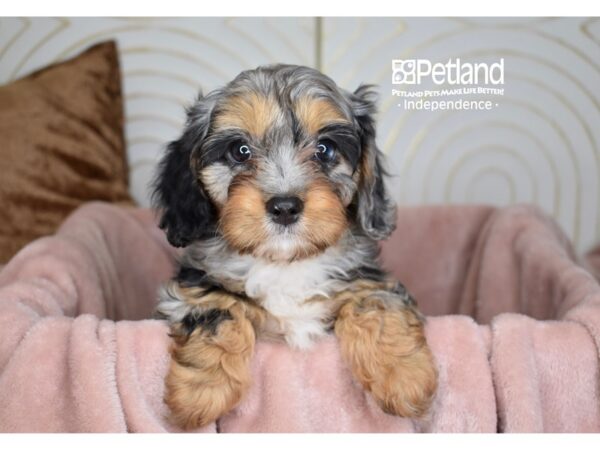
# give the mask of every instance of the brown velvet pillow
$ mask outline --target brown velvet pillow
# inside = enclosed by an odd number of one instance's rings
[[[118,55],[115,43],[111,41],[93,46],[73,59],[50,66],[0,88],[0,212],[0,264],[6,262],[22,247],[35,238],[53,233],[68,214],[84,202],[95,200],[124,203],[132,203],[128,190],[128,174],[123,131],[123,113]]]

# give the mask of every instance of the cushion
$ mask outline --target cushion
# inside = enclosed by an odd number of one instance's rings
[[[72,59],[45,68],[0,88],[0,171],[2,178],[0,185],[0,204],[3,208],[0,223],[0,264],[4,263],[23,246],[35,238],[53,233],[66,216],[83,203],[94,199],[120,203],[131,203],[128,187],[128,174],[123,131],[123,110],[118,56],[115,41],[95,45]]]

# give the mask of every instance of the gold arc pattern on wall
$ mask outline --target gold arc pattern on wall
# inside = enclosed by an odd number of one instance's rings
[[[426,171],[425,179],[432,179],[433,175],[433,166],[439,161],[444,150],[444,146],[450,147],[452,143],[468,135],[474,131],[490,128],[490,132],[505,129],[521,134],[534,144],[534,148],[538,150],[550,168],[553,177],[551,184],[554,192],[553,197],[553,207],[551,212],[555,215],[560,215],[561,211],[561,192],[558,188],[559,182],[559,171],[555,161],[544,151],[544,147],[537,137],[526,128],[507,121],[495,120],[486,120],[460,129],[451,135],[447,137],[443,143],[437,145],[434,155],[429,164]],[[526,167],[528,172],[533,174],[533,169],[526,159],[524,158],[512,148],[505,147],[515,154],[518,160]],[[426,183],[424,195],[425,202],[429,200],[430,185]],[[484,169],[490,167],[483,167]]]
[[[532,168],[525,159],[521,157],[519,153],[510,147],[504,147],[500,145],[481,145],[466,150],[459,160],[451,165],[445,185],[444,193],[445,201],[449,203],[451,200],[451,191],[464,160],[468,159],[476,155],[480,157],[488,155],[499,154],[508,155],[516,161],[520,163],[521,165],[529,175],[528,179],[532,186],[532,196],[529,201],[536,203],[538,199],[538,186],[535,181]],[[486,165],[480,167],[476,173],[475,176],[482,171],[494,171],[504,173],[506,179],[510,180],[511,190],[516,195],[516,183],[512,175],[506,172],[506,170],[493,165]],[[512,196],[511,203],[516,203],[516,196]],[[469,193],[469,188],[465,190]]]
[[[194,96],[186,97],[186,91],[193,93],[207,79],[223,82],[230,80],[234,68],[252,68],[261,63],[290,58],[294,63],[316,65],[351,90],[359,72],[370,77],[362,81],[378,84],[386,94],[390,76],[390,53],[395,58],[408,58],[442,49],[439,44],[468,35],[481,37],[483,32],[521,33],[524,44],[517,48],[481,40],[479,50],[457,48],[450,56],[465,59],[501,57],[527,61],[536,69],[530,74],[507,72],[511,79],[536,88],[555,103],[560,110],[548,110],[524,98],[514,98],[507,88],[500,102],[533,117],[555,134],[556,148],[550,151],[548,140],[539,135],[541,128],[531,129],[513,121],[511,117],[481,117],[448,132],[450,113],[431,114],[427,121],[415,121],[415,112],[398,110],[397,99],[386,95],[380,103],[380,116],[388,129],[382,146],[383,150],[400,163],[400,192],[398,198],[403,204],[415,200],[417,192],[407,192],[405,181],[416,169],[415,156],[420,155],[422,173],[421,200],[429,203],[433,187],[427,184],[434,171],[446,176],[433,182],[446,192],[443,201],[469,201],[469,194],[463,199],[450,197],[454,181],[468,161],[480,152],[503,152],[525,171],[533,188],[532,201],[539,201],[540,188],[550,193],[552,214],[564,225],[578,246],[600,239],[600,182],[585,181],[591,172],[600,179],[600,136],[588,113],[600,114],[600,93],[578,76],[579,70],[600,74],[600,60],[589,51],[600,46],[597,18],[569,19],[550,18],[490,20],[449,18],[436,20],[440,26],[419,34],[414,19],[389,20],[380,28],[376,18],[351,19],[315,18],[294,19],[282,25],[277,18],[257,20],[211,18],[213,25],[225,31],[216,37],[191,20],[184,23],[172,19],[150,18],[89,19],[83,18],[5,18],[0,20],[0,60],[4,66],[3,81],[7,82],[45,64],[64,59],[101,40],[117,36],[124,61],[136,61],[135,66],[124,68],[127,141],[130,149],[132,173],[152,168],[168,133],[176,134],[183,116],[174,117],[171,111],[189,104]],[[446,168],[435,167],[445,152],[454,151],[457,139],[483,127],[495,131],[509,130],[532,144],[531,151],[524,155],[521,149],[503,141],[501,150],[475,142]],[[468,185],[485,182],[486,174],[506,181],[512,201],[521,197],[511,174],[484,162],[493,160],[482,157]],[[566,173],[555,157],[558,146],[562,149],[572,175],[573,197],[566,197],[561,187]],[[540,186],[538,169],[529,158],[541,158],[550,170],[551,179]],[[579,31],[577,37],[552,32],[554,26],[570,19],[569,27]],[[200,47],[213,49],[229,61],[229,67],[198,52]],[[571,55],[572,66],[562,67],[548,56],[559,51]],[[546,81],[545,72],[566,81],[570,91],[565,91]],[[171,47],[168,40],[152,40],[153,33],[176,37],[186,45]],[[575,141],[574,126],[566,124],[557,115],[567,113],[570,121],[582,129]],[[582,199],[592,196],[599,206],[593,211],[583,207]],[[423,147],[431,133],[441,134],[432,150]],[[527,35],[547,51],[535,53],[528,48]],[[594,235],[581,236],[590,220],[593,224]],[[168,57],[177,64],[151,64],[146,61],[164,61]],[[178,88],[164,91],[154,88],[159,85]],[[398,149],[401,136],[409,145]],[[149,110],[156,103],[166,107]],[[583,160],[595,162],[582,168]],[[574,207],[567,210],[562,206],[567,202]],[[595,186],[595,193],[582,185]],[[87,19],[93,26],[81,27]],[[240,42],[249,50],[240,51]],[[405,41],[412,31],[412,41]]]
[[[465,29],[448,32],[436,36],[417,46],[412,47],[403,53],[401,57],[406,57],[417,52],[419,50],[431,45],[435,42],[462,33]],[[598,101],[594,96],[581,82],[566,71],[563,70],[558,66],[554,64],[553,68],[560,71],[586,93],[589,99],[593,102],[597,110],[598,108]],[[578,205],[575,220],[575,225],[573,231],[575,240],[579,240],[579,224],[581,220],[581,209]],[[397,135],[402,131],[403,127],[407,120],[406,114],[411,114],[408,112],[399,117],[393,131]],[[579,121],[586,131],[587,137],[594,141],[596,140],[589,132],[589,127],[578,112],[567,104],[570,110],[579,116]],[[549,39],[558,44],[571,50],[575,47],[566,44],[562,39],[554,39],[543,33],[538,33],[539,36]],[[575,51],[576,55],[592,66],[597,70],[598,66],[588,57],[580,51]],[[596,227],[595,239],[600,239],[600,209],[596,209]],[[476,52],[472,52],[467,55],[471,57],[488,53],[497,55],[499,52],[495,49]],[[598,173],[600,173],[600,158],[598,155],[599,149],[597,143],[591,148],[596,153],[594,159],[598,168]],[[393,135],[389,135],[384,149],[389,152],[396,140]],[[383,114],[386,114],[393,104],[396,100],[392,98],[384,105]],[[384,77],[389,79],[389,70],[383,69],[378,81],[381,83]],[[427,134],[428,130],[421,132],[417,132],[413,144],[420,138]],[[580,202],[581,190],[580,185],[577,188],[576,203]],[[508,49],[503,49],[503,53],[517,55],[519,52]],[[410,170],[410,165],[405,161],[402,167],[403,172]],[[409,149],[409,153],[413,154],[418,150],[419,146],[415,146]],[[367,59],[359,59],[363,64],[357,64],[355,68],[360,65],[364,65]],[[556,91],[553,93],[564,103],[564,97],[560,98]],[[579,185],[580,181],[580,175],[575,182]],[[541,58],[537,58],[538,62],[545,62]],[[600,186],[597,194],[600,199]],[[571,155],[573,155],[573,149],[569,148]],[[553,67],[552,64],[546,62],[546,65]],[[551,121],[552,125],[556,125],[556,121]],[[477,28],[473,25],[469,30]],[[560,131],[558,132],[564,136],[566,135]],[[452,56],[462,56],[456,54]],[[405,189],[400,191],[404,193]],[[369,58],[368,54],[365,58]],[[398,149],[395,151],[402,151]],[[410,163],[410,156],[408,160]]]

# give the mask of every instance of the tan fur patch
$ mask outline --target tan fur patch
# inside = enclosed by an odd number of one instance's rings
[[[318,179],[309,186],[304,199],[304,208],[300,224],[300,243],[297,248],[293,259],[300,259],[316,255],[337,242],[347,227],[347,220],[344,206],[341,203],[339,198],[332,190],[327,182]]]
[[[171,348],[171,362],[170,369],[165,381],[165,402],[170,409],[172,421],[185,429],[195,428],[209,424],[233,408],[242,398],[249,388],[251,381],[249,366],[255,343],[255,327],[261,327],[265,316],[264,310],[250,303],[241,301],[235,296],[225,292],[218,291],[202,296],[203,288],[181,289],[185,297],[185,301],[207,310],[214,308],[228,311],[232,318],[220,323],[214,333],[198,327],[189,336],[176,326],[172,330],[175,338]]]
[[[219,113],[215,118],[214,125],[215,129],[230,128],[239,128],[245,130],[252,135],[259,138],[263,136],[281,114],[281,110],[277,104],[273,99],[254,92],[248,92],[247,94],[241,95],[241,94],[230,97],[222,107]]]
[[[437,372],[432,355],[426,342],[423,323],[416,310],[408,306],[395,308],[391,308],[377,298],[377,291],[363,286],[355,290],[342,293],[348,300],[340,309],[335,325],[335,331],[340,341],[342,353],[348,362],[355,377],[373,397],[383,410],[389,413],[405,417],[422,417],[429,407],[437,387]]]
[[[316,98],[306,97],[298,100],[295,106],[295,113],[300,123],[309,135],[316,135],[320,129],[330,124],[337,123],[349,123],[348,119],[328,100]]]
[[[242,253],[250,253],[263,243],[267,237],[264,227],[264,222],[266,213],[264,200],[261,192],[256,186],[246,179],[235,180],[231,186],[228,198],[222,210],[220,220],[220,226],[224,236],[228,243],[237,250]]]

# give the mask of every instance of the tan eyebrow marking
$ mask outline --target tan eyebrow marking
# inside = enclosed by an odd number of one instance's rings
[[[221,108],[219,113],[215,118],[214,127],[218,129],[227,128],[238,128],[243,129],[253,136],[260,138],[264,136],[266,132],[281,115],[281,111],[274,99],[268,97],[254,92],[250,92],[247,94],[240,94],[230,97]]]
[[[300,123],[310,136],[317,134],[319,130],[327,125],[338,123],[350,123],[348,119],[344,116],[340,110],[328,100],[321,98],[305,97],[300,99],[296,102],[295,109],[295,113]]]

